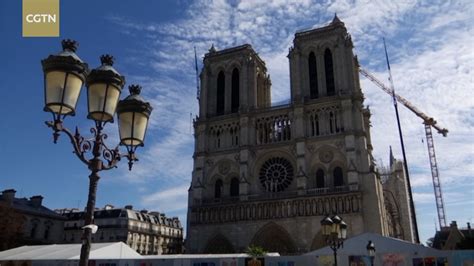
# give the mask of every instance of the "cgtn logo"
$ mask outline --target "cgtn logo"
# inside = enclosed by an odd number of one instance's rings
[[[56,14],[27,14],[26,17],[26,22],[29,23],[56,23],[57,19],[57,18]]]
[[[23,34],[24,37],[59,37],[60,11],[59,0],[22,0],[23,5],[22,8],[22,12],[23,16],[22,20]]]

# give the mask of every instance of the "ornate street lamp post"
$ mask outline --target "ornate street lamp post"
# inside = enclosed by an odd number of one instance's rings
[[[152,109],[151,105],[140,96],[141,87],[133,84],[129,87],[130,95],[123,100],[119,101],[120,94],[126,79],[113,68],[113,57],[109,55],[101,55],[101,66],[89,72],[87,64],[82,61],[75,53],[78,44],[71,40],[62,40],[63,51],[56,55],[51,55],[42,61],[44,76],[45,102],[44,111],[52,113],[53,121],[47,121],[46,125],[53,129],[53,139],[55,144],[61,132],[65,133],[70,138],[76,156],[91,170],[88,198],[84,222],[80,262],[81,266],[88,265],[88,261],[91,244],[91,235],[97,230],[97,226],[93,224],[93,216],[95,205],[97,186],[99,178],[98,172],[115,168],[119,160],[124,157],[128,159],[129,171],[137,159],[135,153],[138,146],[143,146],[145,134]],[[85,82],[87,87],[88,111],[87,118],[93,120],[96,125],[90,130],[94,137],[87,139],[81,136],[77,127],[74,134],[63,125],[63,121],[66,117],[75,115],[76,105],[82,86]],[[127,153],[120,153],[118,146],[113,149],[108,148],[104,142],[107,137],[102,128],[108,123],[113,123],[116,110],[119,122],[120,144],[126,147]],[[87,156],[89,152],[93,156]]]
[[[376,249],[375,248],[375,244],[370,240],[369,240],[367,245],[366,247],[368,254],[370,258],[371,266],[375,265],[374,264],[375,253]]]
[[[325,217],[321,222],[322,229],[322,233],[325,238],[326,243],[328,244],[333,251],[335,265],[337,266],[337,250],[341,247],[343,247],[343,243],[346,238],[347,232],[347,225],[339,216],[335,215],[330,218],[329,216]]]

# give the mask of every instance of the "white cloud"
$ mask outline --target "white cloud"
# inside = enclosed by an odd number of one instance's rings
[[[157,206],[160,208],[160,211],[172,212],[176,212],[178,211],[182,212],[186,212],[187,204],[187,191],[188,187],[184,186],[177,186],[179,187],[174,187],[156,192],[142,197],[142,202],[143,206],[154,208]]]
[[[434,202],[435,198],[433,193],[413,193],[413,197],[415,201],[419,204],[426,203]]]

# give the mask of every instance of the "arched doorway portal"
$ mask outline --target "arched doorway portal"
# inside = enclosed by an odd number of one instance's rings
[[[269,252],[278,252],[283,255],[286,254],[291,254],[296,252],[296,248],[294,243],[291,237],[287,231],[282,227],[273,222],[270,222],[262,227],[255,235],[252,240],[250,244],[251,245],[259,246]]]

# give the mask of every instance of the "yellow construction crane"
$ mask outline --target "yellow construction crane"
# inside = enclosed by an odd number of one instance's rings
[[[432,179],[434,188],[436,203],[438,217],[440,228],[446,227],[446,219],[445,215],[444,204],[439,176],[439,174],[435,152],[434,143],[431,127],[435,128],[439,134],[442,134],[444,138],[447,136],[448,130],[437,125],[437,121],[427,115],[421,111],[412,104],[407,100],[394,92],[394,90],[390,88],[385,85],[371,74],[364,69],[359,67],[359,72],[364,76],[370,80],[380,88],[392,96],[398,101],[422,119],[425,128],[426,138],[431,168]]]

